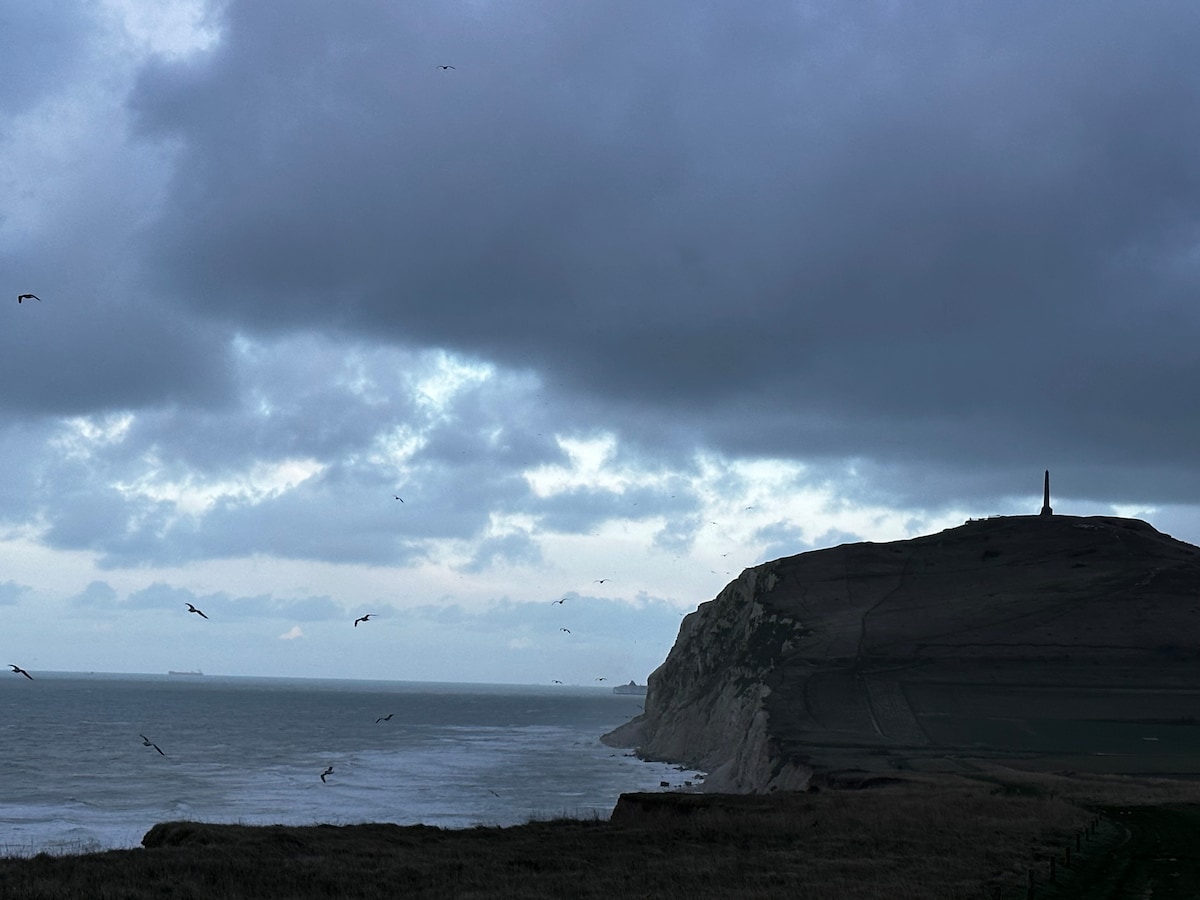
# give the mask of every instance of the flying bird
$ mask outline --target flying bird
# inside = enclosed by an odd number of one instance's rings
[[[598,579],[593,582],[596,583],[602,584],[610,580],[612,580],[608,578],[604,578],[602,579]]]
[[[555,679],[553,682],[555,684],[562,684],[564,683],[560,680]]]
[[[365,615],[354,620],[354,628],[361,622],[367,622],[373,614],[365,614]]]
[[[33,680],[31,675],[27,671],[20,667],[14,664],[9,664],[14,674],[22,675],[31,680]]]
[[[388,714],[387,716],[376,718],[376,724],[388,721],[392,718],[394,714]]]
[[[328,766],[325,771],[321,773],[320,777],[323,783],[326,783],[326,776],[333,774],[334,770],[333,766]]]
[[[443,70],[451,69],[455,69],[455,67],[451,65],[440,65],[437,67]]]
[[[560,631],[563,632],[570,634],[570,630],[564,627],[560,627]]]
[[[189,612],[198,614],[203,618],[208,619],[205,613],[200,610],[190,603],[186,603]]]
[[[40,298],[35,295],[30,293],[24,294],[19,294],[17,299],[19,304],[28,299],[32,299],[37,300],[41,303]]]
[[[552,605],[561,605],[565,603],[566,598],[563,598],[552,602]]]
[[[605,677],[597,677],[595,680],[599,682],[602,682],[607,680],[607,678]]]
[[[404,503],[404,499],[397,495],[394,495],[394,499]]]
[[[165,754],[158,745],[153,742],[147,737],[144,735],[139,735],[141,738],[144,746],[153,748],[161,755],[165,757]]]

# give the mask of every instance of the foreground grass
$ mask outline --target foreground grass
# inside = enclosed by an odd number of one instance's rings
[[[255,827],[170,822],[149,832],[144,848],[79,856],[0,860],[0,897],[45,900],[86,897],[104,900],[286,898],[605,898],[820,898],[824,900],[863,900],[880,897],[961,900],[995,896],[1003,886],[1021,884],[1031,861],[1067,842],[1093,815],[1076,803],[1042,790],[1004,790],[995,783],[956,776],[917,776],[866,787],[850,785],[809,793],[753,798],[699,797],[695,795],[632,795],[610,822],[563,819],[503,828],[441,829],[424,826],[369,825],[294,827]]]

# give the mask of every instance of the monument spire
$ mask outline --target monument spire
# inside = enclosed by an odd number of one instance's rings
[[[1046,470],[1044,477],[1044,501],[1040,513],[1043,516],[1049,516],[1053,515],[1053,511],[1050,505],[1050,481],[1049,470]]]

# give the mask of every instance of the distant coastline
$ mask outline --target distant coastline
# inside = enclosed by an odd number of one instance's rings
[[[645,695],[647,692],[647,686],[638,684],[632,680],[627,684],[615,686],[612,690],[614,694],[623,695]]]
[[[203,672],[199,670],[179,671],[173,670],[169,670],[167,674],[171,676],[195,676],[193,677],[203,676]]]

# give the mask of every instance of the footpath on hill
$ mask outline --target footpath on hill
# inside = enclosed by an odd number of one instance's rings
[[[1099,842],[1076,860],[1072,868],[1059,868],[1057,881],[1049,884],[1043,869],[1031,896],[1048,900],[1139,900],[1152,897],[1156,900],[1194,900],[1200,896],[1200,805],[1106,807],[1102,811],[1108,840]]]

